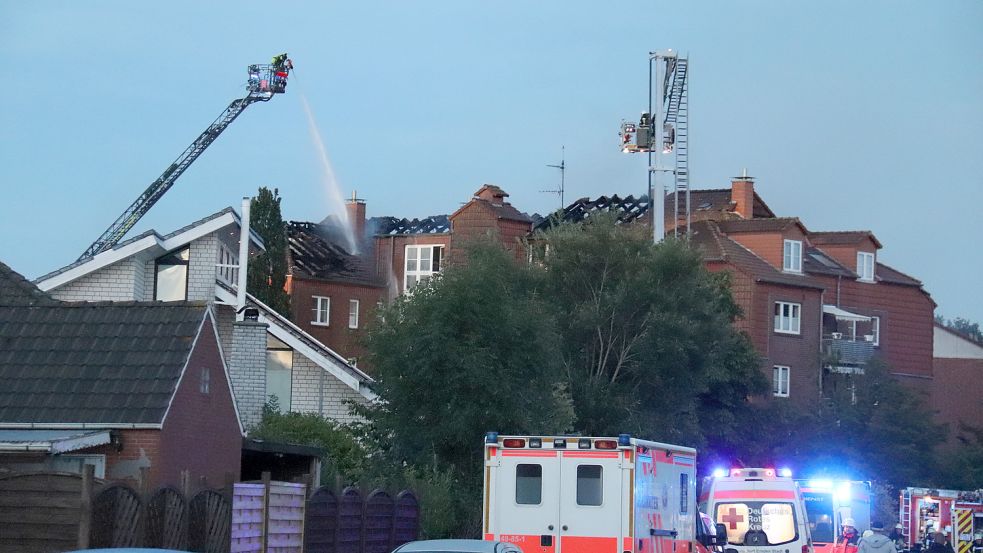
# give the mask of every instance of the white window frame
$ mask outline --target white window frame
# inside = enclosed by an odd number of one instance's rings
[[[312,309],[312,319],[311,324],[318,326],[329,326],[330,322],[330,297],[322,296],[311,296],[314,301],[314,306]],[[324,316],[324,320],[322,322],[321,318],[322,312]]]
[[[786,398],[790,396],[790,366],[773,365],[773,393],[774,397],[781,397]]]
[[[790,240],[786,239],[783,243],[783,271],[798,273],[802,273],[802,241],[798,240]]]
[[[349,315],[348,328],[353,329],[357,329],[359,326],[359,317],[360,301],[357,299],[349,299]]]
[[[802,315],[800,303],[777,301],[774,304],[776,309],[779,310],[779,314],[774,315],[774,332],[782,334],[801,335],[801,319]]]
[[[199,391],[201,394],[208,395],[210,394],[210,376],[211,372],[209,367],[202,367],[200,376],[199,385]]]
[[[230,285],[237,286],[238,256],[230,247],[223,243],[219,243],[217,275],[220,280]]]
[[[874,273],[875,275],[875,254],[868,252],[861,252],[857,251],[857,268],[858,280],[864,282],[875,282]]]
[[[433,270],[433,263],[435,256],[435,250],[440,250],[440,266],[442,267],[445,262],[443,249],[443,245],[435,244],[413,244],[405,246],[404,253],[404,276],[403,291],[410,292],[412,288],[409,284],[410,277],[414,277],[417,284],[421,283],[424,276],[428,280],[432,275],[440,273],[441,269]],[[430,249],[429,265],[431,269],[425,270],[421,269],[421,258],[418,252],[424,249]],[[410,269],[410,262],[413,261],[415,269]],[[411,250],[415,252],[414,258],[410,257]]]
[[[881,324],[880,325],[881,319],[879,316],[871,316],[871,331],[874,337],[873,344],[874,347],[879,347],[879,343]]]

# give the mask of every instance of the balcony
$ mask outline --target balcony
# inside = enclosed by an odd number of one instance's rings
[[[826,359],[826,363],[835,372],[862,372],[862,368],[875,354],[875,348],[872,337],[858,336],[858,340],[854,340],[837,333],[832,333],[823,337],[823,352]]]

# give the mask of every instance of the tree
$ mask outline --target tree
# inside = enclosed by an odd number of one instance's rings
[[[260,187],[257,196],[252,199],[250,209],[250,227],[263,239],[266,251],[254,257],[249,262],[247,291],[258,299],[285,317],[290,317],[289,296],[285,289],[288,270],[287,261],[287,239],[286,228],[281,215],[280,205],[281,199],[276,188],[271,192],[267,187]]]
[[[946,321],[943,320],[941,314],[936,317],[937,322],[978,343],[983,344],[983,330],[980,329],[979,323],[975,323],[960,317]]]
[[[703,446],[709,438],[721,447],[750,408],[746,397],[766,390],[758,358],[746,337],[735,330],[731,322],[741,313],[730,295],[727,276],[708,273],[699,254],[682,241],[668,240],[655,246],[643,228],[619,225],[613,215],[601,214],[582,224],[561,224],[538,236],[537,246],[541,249],[546,282],[545,290],[554,308],[562,342],[561,359],[574,402],[577,430],[587,434],[606,435],[627,432],[659,440]],[[709,436],[703,430],[712,426]]]
[[[367,419],[366,438],[393,462],[411,467],[418,476],[447,475],[457,493],[454,502],[455,534],[463,537],[478,533],[483,455],[482,436],[493,429],[511,433],[547,434],[571,430],[572,409],[559,372],[558,339],[549,306],[541,297],[541,279],[533,268],[517,263],[509,253],[494,245],[473,244],[453,252],[462,259],[387,308],[368,332],[367,345],[376,376],[375,388],[383,402],[358,410]]]

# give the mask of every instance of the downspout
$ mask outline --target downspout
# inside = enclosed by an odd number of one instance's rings
[[[824,304],[824,299],[825,289],[820,290],[820,307],[818,331],[819,333],[819,349],[818,353],[819,367],[818,375],[819,397],[821,402],[823,395],[823,373],[824,369],[823,364],[823,334],[824,318],[822,308]]]
[[[247,276],[249,246],[250,226],[250,207],[251,201],[249,197],[244,197],[242,201],[242,212],[240,225],[241,229],[239,249],[239,264],[237,288],[236,303],[236,321],[244,321],[244,311],[246,300]]]

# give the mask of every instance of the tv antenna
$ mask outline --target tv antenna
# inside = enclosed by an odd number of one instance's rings
[[[565,146],[561,146],[561,160],[560,164],[547,164],[546,167],[556,168],[560,170],[561,180],[559,188],[555,190],[541,190],[540,193],[549,193],[558,194],[560,201],[560,210],[565,207],[564,197],[565,177]]]

